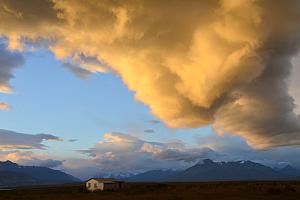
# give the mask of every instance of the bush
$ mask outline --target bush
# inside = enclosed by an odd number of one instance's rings
[[[268,189],[268,193],[272,195],[280,195],[281,194],[281,190],[278,188],[272,188],[274,187]]]
[[[296,189],[290,186],[285,186],[284,191],[286,193],[291,194],[295,194],[296,193]]]

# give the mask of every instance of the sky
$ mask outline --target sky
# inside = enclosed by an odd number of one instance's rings
[[[25,165],[45,166],[61,170],[83,179],[107,174],[134,173],[154,169],[180,169],[188,167],[205,158],[224,161],[235,160],[251,160],[275,167],[290,164],[300,169],[300,160],[296,155],[300,153],[300,91],[298,87],[300,78],[300,27],[298,21],[300,13],[300,3],[292,0],[284,1],[259,0],[255,1],[218,0],[210,1],[132,1],[60,0],[0,0],[0,160],[9,160]]]

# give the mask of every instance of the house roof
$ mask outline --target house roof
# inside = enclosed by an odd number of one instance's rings
[[[87,181],[87,182],[91,180],[95,180],[100,183],[113,183],[122,182],[120,181],[115,180],[117,179],[111,178],[92,178],[88,180]]]

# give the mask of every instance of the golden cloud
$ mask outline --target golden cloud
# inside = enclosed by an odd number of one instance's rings
[[[0,102],[0,110],[9,110],[10,108],[9,104],[2,102]]]
[[[123,1],[95,0],[28,0],[24,1],[10,0],[0,0],[0,33],[8,38],[10,48],[22,50],[26,42],[34,43],[43,40],[47,41],[50,49],[58,59],[65,60],[70,59],[80,65],[84,69],[93,73],[109,70],[119,75],[130,90],[134,91],[137,99],[143,102],[151,108],[151,112],[171,127],[199,127],[212,124],[219,133],[228,132],[241,136],[251,145],[258,148],[265,148],[275,146],[300,144],[300,127],[299,118],[295,113],[293,99],[288,95],[287,82],[291,68],[291,58],[298,52],[300,39],[300,27],[298,21],[300,14],[300,2],[294,1],[247,0],[193,1],[127,0]],[[96,63],[87,63],[81,56],[95,58]]]

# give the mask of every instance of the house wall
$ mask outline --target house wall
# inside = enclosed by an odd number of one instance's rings
[[[100,181],[100,183],[96,180],[94,179],[92,179],[86,182],[86,189],[90,191],[103,190],[117,190],[121,189],[123,184],[121,182],[109,183],[101,183]]]
[[[117,183],[104,183],[104,187],[103,190],[118,190],[119,188]]]
[[[88,180],[90,181],[86,182],[86,186],[87,190],[92,191],[98,190],[102,190],[104,189],[104,185],[103,183],[99,183],[98,181],[91,179],[93,180]]]

